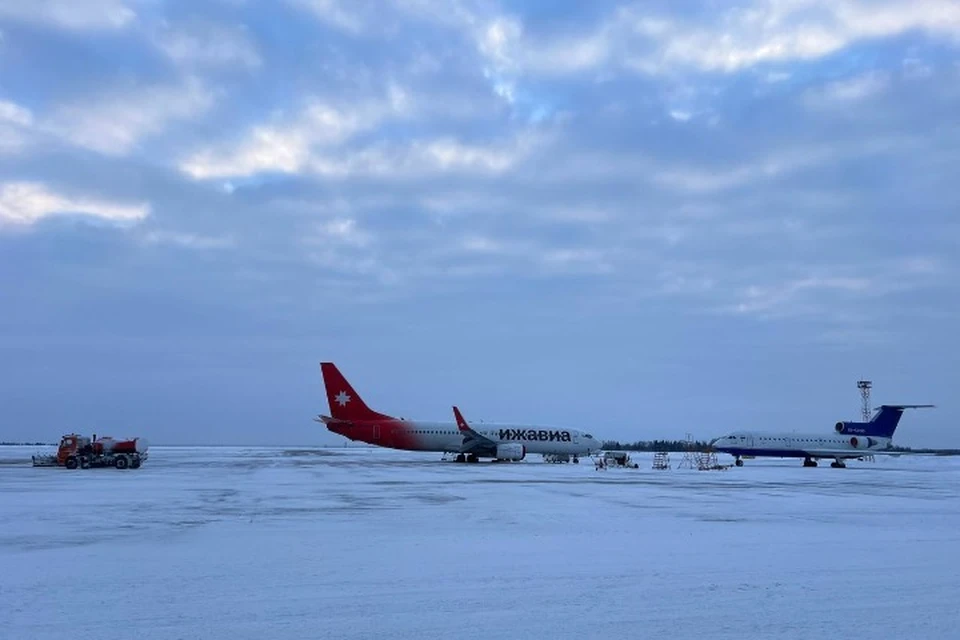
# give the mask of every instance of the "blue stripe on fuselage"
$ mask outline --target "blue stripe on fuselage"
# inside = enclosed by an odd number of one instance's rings
[[[808,457],[812,454],[803,450],[791,449],[782,449],[784,450],[773,449],[725,448],[715,447],[714,451],[722,453],[727,453],[734,456],[771,457]]]

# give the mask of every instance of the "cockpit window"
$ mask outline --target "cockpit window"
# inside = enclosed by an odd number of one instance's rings
[[[594,437],[590,434],[588,433],[583,436],[586,438],[591,439]]]

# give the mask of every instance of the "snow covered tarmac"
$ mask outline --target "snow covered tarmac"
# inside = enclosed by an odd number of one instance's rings
[[[269,638],[536,638],[651,637],[662,633],[672,638],[957,638],[960,626],[960,458],[878,458],[875,463],[850,462],[848,469],[803,469],[797,461],[747,461],[745,467],[709,472],[676,469],[652,471],[650,456],[636,455],[641,469],[596,471],[591,463],[556,465],[539,463],[457,465],[437,462],[437,455],[366,449],[155,448],[140,471],[37,469],[30,467],[31,447],[0,447],[0,638],[264,639]]]

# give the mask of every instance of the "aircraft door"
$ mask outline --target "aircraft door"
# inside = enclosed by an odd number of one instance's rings
[[[785,436],[784,439],[785,449],[790,450],[794,449],[794,439],[790,436]]]
[[[372,443],[380,443],[380,425],[373,425],[372,430]]]

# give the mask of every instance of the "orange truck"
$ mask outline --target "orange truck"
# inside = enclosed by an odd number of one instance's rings
[[[146,441],[141,438],[118,440],[108,436],[99,438],[94,434],[92,438],[75,434],[67,434],[62,437],[56,455],[33,455],[33,466],[62,467],[69,469],[100,467],[114,467],[118,469],[139,468],[148,456],[148,446]]]

